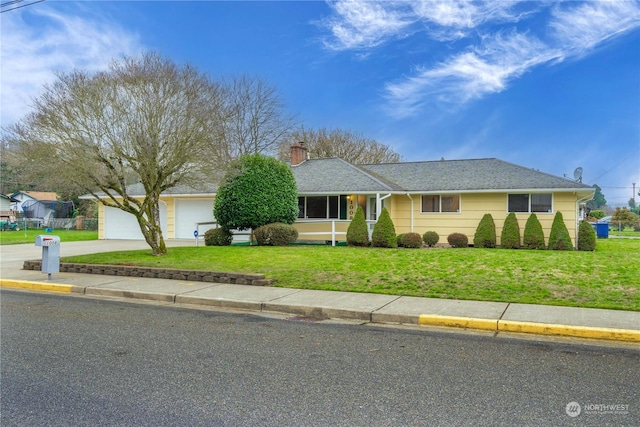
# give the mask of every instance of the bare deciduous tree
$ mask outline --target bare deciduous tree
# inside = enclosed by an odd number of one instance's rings
[[[189,183],[205,174],[202,159],[209,157],[212,141],[221,140],[221,121],[223,117],[223,89],[191,66],[179,66],[155,53],[148,53],[138,58],[126,58],[112,63],[108,71],[91,74],[81,71],[58,74],[56,82],[45,86],[42,95],[34,100],[34,111],[5,132],[3,139],[18,152],[28,167],[42,170],[74,183],[105,205],[121,209],[135,216],[144,237],[156,256],[167,254],[160,224],[159,198],[161,193],[182,183]],[[146,195],[143,199],[128,194],[127,185],[136,182],[143,184]]]
[[[288,115],[285,111],[285,106],[277,92],[277,88],[260,78],[243,75],[234,77],[223,82],[224,94],[224,109],[225,118],[220,141],[216,141],[214,148],[217,158],[225,163],[250,154],[276,154],[279,146],[297,124],[293,116]]]
[[[362,135],[346,130],[321,128],[317,130],[308,129],[303,127],[291,133],[288,140],[280,145],[278,157],[284,161],[290,160],[290,143],[295,142],[304,142],[310,158],[323,158],[338,157],[354,164],[398,163],[402,158],[392,148]]]

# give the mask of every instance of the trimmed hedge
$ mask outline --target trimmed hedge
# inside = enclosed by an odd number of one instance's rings
[[[393,222],[388,211],[385,206],[382,211],[374,227],[372,234],[372,246],[376,247],[397,248],[397,239]]]
[[[561,212],[557,211],[554,218],[551,229],[548,248],[551,250],[565,250],[572,251],[574,248],[571,241],[568,230],[565,223]]]
[[[476,230],[473,241],[474,247],[483,248],[496,248],[496,230],[494,221],[491,214],[488,213],[483,216]]]
[[[461,233],[451,233],[447,238],[447,240],[452,247],[455,248],[464,248],[468,247],[468,237],[465,235]]]
[[[421,248],[423,244],[422,235],[421,237],[419,233],[411,232],[402,235],[401,241],[402,247],[409,248]]]
[[[231,245],[233,238],[232,232],[223,228],[214,228],[206,231],[204,235],[204,241],[206,246],[226,246]]]
[[[350,246],[369,246],[369,239],[368,230],[363,208],[359,205],[355,214],[348,227],[346,236],[347,244]]]
[[[516,215],[512,212],[506,217],[501,234],[501,248],[510,249],[517,249],[521,247],[520,240],[520,230],[518,222]]]
[[[581,221],[578,232],[578,251],[594,251],[596,247],[596,233],[593,227],[590,222],[585,221]]]
[[[422,237],[424,242],[427,246],[431,247],[435,245],[439,242],[439,234],[434,231],[428,231],[424,233]]]
[[[527,249],[535,249],[542,250],[546,249],[544,234],[542,227],[535,213],[530,215],[525,225],[523,240],[523,247]]]
[[[296,241],[298,237],[298,232],[296,228],[290,224],[278,223],[272,223],[256,228],[253,233],[258,245],[263,246],[286,246]]]

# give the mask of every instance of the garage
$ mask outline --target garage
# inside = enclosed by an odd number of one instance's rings
[[[104,239],[125,239],[142,240],[144,239],[135,216],[120,209],[111,207],[104,207]],[[163,235],[167,237],[167,208],[166,203],[160,201],[160,219]]]
[[[214,198],[205,198],[193,199],[175,199],[175,239],[193,239],[196,228],[196,223],[209,222],[215,221],[213,214]],[[216,227],[212,224],[208,225],[203,225],[199,226],[199,234],[202,236],[206,230]]]

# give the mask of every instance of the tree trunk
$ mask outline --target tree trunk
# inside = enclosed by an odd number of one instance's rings
[[[163,256],[167,254],[166,246],[163,238],[160,220],[159,197],[157,196],[148,195],[148,205],[146,209],[140,211],[136,216],[142,232],[145,239],[151,248],[154,256]]]

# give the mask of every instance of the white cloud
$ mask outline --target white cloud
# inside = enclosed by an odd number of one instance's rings
[[[640,7],[636,1],[602,1],[588,3],[577,6],[572,5],[567,9],[555,8],[549,25],[558,45],[562,46],[569,54],[580,54],[596,46],[606,40],[640,26]]]
[[[335,17],[323,21],[323,25],[329,28],[333,35],[335,40],[325,42],[326,47],[335,50],[341,50],[357,48],[369,48],[379,44],[389,37],[395,37],[407,31],[414,19],[399,7],[400,3],[396,2],[378,2],[354,0],[340,0],[330,5],[335,11]]]
[[[106,68],[111,60],[122,55],[135,55],[141,52],[141,45],[136,35],[109,22],[108,18],[92,16],[81,10],[76,6],[73,14],[64,14],[61,8],[55,8],[44,5],[38,5],[19,11],[14,11],[2,15],[2,19],[0,55],[2,59],[0,83],[1,89],[0,103],[1,125],[6,126],[15,121],[29,112],[31,99],[39,95],[43,85],[54,80],[55,71],[70,71],[75,68],[91,71]]]
[[[387,84],[385,89],[388,99],[392,102],[394,115],[402,117],[411,115],[420,109],[423,103],[435,99],[441,102],[459,104],[504,90],[509,81],[519,76],[533,66],[557,57],[559,53],[550,49],[538,39],[524,34],[513,33],[508,35],[499,35],[492,39],[486,39],[484,45],[456,55],[441,63],[429,68],[421,68],[413,76],[396,83]]]
[[[326,22],[335,40],[326,46],[336,50],[358,49],[359,55],[371,55],[365,50],[419,30],[435,41],[457,40],[456,50],[449,57],[435,64],[424,64],[415,68],[406,76],[385,85],[384,94],[390,103],[389,109],[396,118],[414,115],[428,103],[435,101],[455,106],[506,89],[510,82],[539,64],[560,62],[567,58],[584,56],[607,40],[640,26],[640,4],[634,0],[624,0],[556,3],[552,2],[492,1],[482,2],[463,0],[435,1],[352,1],[339,1],[333,5],[335,15]],[[551,13],[538,13],[544,8]]]

